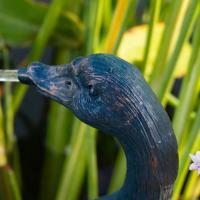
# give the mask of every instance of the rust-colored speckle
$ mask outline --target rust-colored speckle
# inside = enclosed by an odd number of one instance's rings
[[[158,161],[156,156],[154,155],[152,155],[151,159],[151,163],[153,172],[156,172],[158,165]]]

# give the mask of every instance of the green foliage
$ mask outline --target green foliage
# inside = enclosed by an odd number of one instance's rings
[[[30,0],[0,0],[0,56],[5,67],[9,69],[9,47],[14,48],[31,47],[31,51],[22,62],[26,63],[36,60],[40,60],[46,47],[49,46],[53,48],[55,53],[51,64],[59,64],[68,62],[77,55],[84,55],[99,52],[113,53],[138,66],[164,106],[169,105],[174,108],[174,115],[171,120],[178,140],[180,161],[179,173],[174,190],[173,199],[197,199],[200,194],[200,182],[196,173],[187,171],[190,163],[189,153],[197,151],[200,145],[200,101],[199,97],[200,87],[200,2],[196,0],[178,0],[174,1],[152,0],[140,16],[135,12],[139,1],[135,0],[120,0],[116,1],[108,0],[76,0],[72,1],[60,0],[53,0],[48,4]],[[96,141],[99,143],[97,130],[87,126],[74,117],[72,113],[54,102],[50,102],[48,110],[47,129],[45,141],[45,152],[40,185],[39,199],[76,200],[80,199],[83,183],[87,183],[87,192],[89,200],[99,197]],[[27,88],[16,84],[13,90],[10,84],[0,87],[0,97],[1,101],[0,108],[0,199],[13,200],[22,200],[23,182],[21,172],[20,156],[14,132],[14,118],[26,92]],[[108,193],[115,191],[122,185],[125,174],[125,156],[119,147],[109,188]],[[177,77],[184,77],[178,97],[172,94],[171,90]],[[112,151],[110,146],[106,151]]]
[[[8,0],[0,0],[0,20],[1,28],[0,32],[2,36],[6,43],[12,46],[21,46],[22,44],[27,45],[33,43],[35,38],[40,31],[45,16],[48,12],[49,7],[47,5],[26,0],[14,0],[16,1]],[[56,27],[52,35],[52,40],[48,40],[55,45],[71,47],[71,48],[80,45],[81,39],[82,25],[79,19],[75,14],[70,12],[71,11],[66,11],[59,15],[59,19],[57,23],[56,22]],[[60,8],[57,8],[58,4],[56,2],[54,10],[56,11]],[[51,15],[51,20],[55,20],[55,15]],[[51,21],[48,23],[52,23]],[[66,24],[66,26],[62,25]]]

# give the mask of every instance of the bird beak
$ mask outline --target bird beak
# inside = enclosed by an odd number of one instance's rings
[[[48,97],[57,101],[62,104],[67,105],[67,104],[73,96],[73,95],[75,88],[71,86],[66,84],[67,80],[70,80],[70,74],[69,72],[70,64],[68,64],[60,66],[50,66],[39,62],[35,62],[30,64],[27,68],[20,68],[18,72],[18,78],[20,81],[22,83],[30,85],[34,85],[38,90],[39,92]]]

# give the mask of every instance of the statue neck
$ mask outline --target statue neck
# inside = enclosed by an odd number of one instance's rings
[[[157,179],[158,161],[158,155],[156,155],[156,147],[153,143],[151,147],[151,145],[145,137],[150,134],[149,130],[144,130],[144,127],[141,127],[141,130],[136,132],[134,130],[128,129],[130,130],[122,135],[124,136],[118,139],[122,146],[125,152],[127,165],[127,169],[125,181],[123,186],[118,195],[121,196],[121,195],[126,199],[150,199],[155,200],[160,199],[161,194],[162,190],[161,185]],[[141,138],[135,139],[140,135]]]
[[[130,87],[124,87],[117,100],[116,99],[117,104],[113,104],[112,109],[108,110],[108,113],[114,110],[118,112],[109,115],[112,117],[112,124],[108,125],[102,123],[100,129],[104,132],[109,133],[116,137],[123,147],[126,157],[127,165],[127,169],[125,181],[123,187],[117,192],[107,197],[102,198],[102,200],[109,200],[113,199],[118,200],[124,199],[129,200],[139,200],[143,199],[154,200],[166,200],[170,199],[174,182],[177,176],[178,164],[178,159],[176,138],[174,136],[170,121],[166,113],[151,90],[139,76],[134,76],[133,82],[129,83]],[[131,87],[136,85],[139,87]],[[123,83],[120,83],[122,88]]]
[[[127,164],[127,169],[125,181],[123,186],[121,190],[113,195],[117,197],[116,199],[138,200],[142,199],[157,200],[162,199],[166,200],[170,198],[172,192],[173,184],[177,171],[177,147],[175,138],[172,132],[171,126],[168,118],[166,114],[162,113],[163,116],[158,119],[155,114],[146,112],[145,117],[142,112],[133,119],[131,123],[122,129],[115,135],[121,144],[125,152]],[[159,113],[159,107],[158,110]]]

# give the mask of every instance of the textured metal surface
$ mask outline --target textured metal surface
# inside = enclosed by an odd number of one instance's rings
[[[18,76],[23,83],[35,85],[39,92],[48,97],[57,101],[73,111],[76,116],[86,123],[116,137],[122,145],[126,154],[127,164],[127,173],[123,188],[110,196],[99,198],[102,200],[165,200],[170,199],[173,188],[173,185],[177,175],[178,163],[177,145],[170,121],[166,113],[149,86],[145,81],[139,71],[133,66],[123,60],[112,55],[104,54],[95,54],[85,57],[81,57],[74,60],[69,64],[58,66],[50,66],[40,63],[34,63],[30,64],[25,75],[19,71]],[[24,79],[19,77],[27,77]]]

